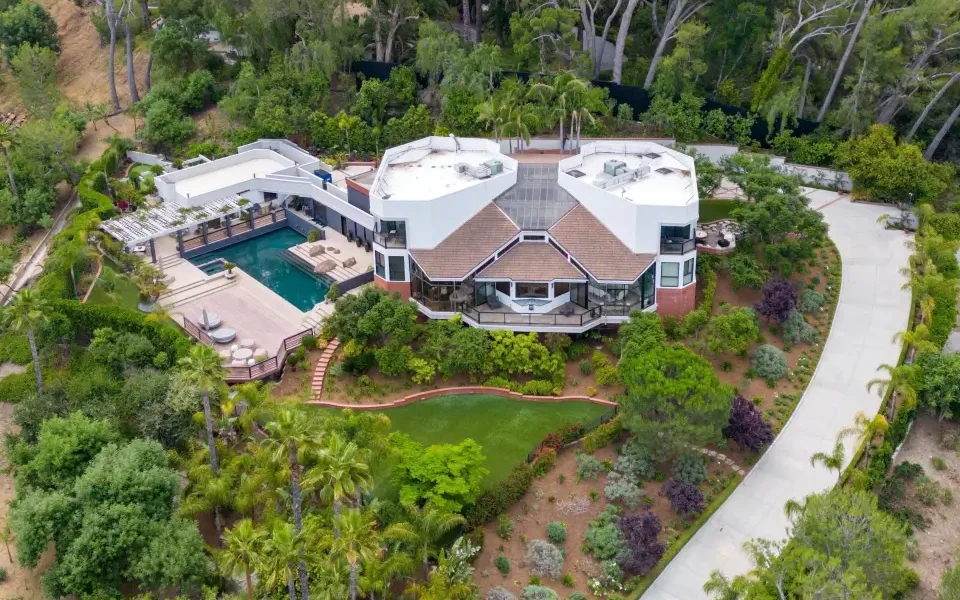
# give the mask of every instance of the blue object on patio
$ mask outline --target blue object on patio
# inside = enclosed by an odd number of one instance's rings
[[[236,337],[237,333],[234,329],[228,328],[220,328],[209,333],[210,337],[217,343],[223,344],[233,341]]]

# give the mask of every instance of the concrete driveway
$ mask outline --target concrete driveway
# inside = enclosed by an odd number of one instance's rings
[[[785,539],[788,522],[782,508],[786,502],[831,488],[837,481],[836,473],[810,465],[810,456],[816,452],[832,450],[837,431],[852,424],[856,412],[876,414],[881,401],[876,392],[867,393],[865,383],[876,376],[880,363],[896,363],[901,347],[892,341],[894,334],[906,327],[910,306],[910,293],[900,289],[904,280],[897,270],[906,265],[909,253],[903,242],[908,238],[901,232],[883,230],[875,221],[887,208],[849,202],[849,197],[820,190],[808,190],[812,206],[822,211],[843,261],[843,279],[837,311],[817,369],[793,415],[766,453],[737,489],[680,552],[643,596],[644,600],[692,600],[706,597],[701,587],[716,568],[730,577],[747,572],[753,566],[742,548],[744,542],[756,538]],[[848,441],[848,460],[854,440]]]

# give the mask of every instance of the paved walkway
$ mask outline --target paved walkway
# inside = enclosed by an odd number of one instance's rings
[[[745,573],[753,566],[742,548],[744,542],[754,538],[783,539],[788,522],[783,512],[785,501],[825,490],[836,483],[836,473],[809,464],[811,454],[832,449],[837,431],[852,424],[856,412],[877,413],[881,398],[865,390],[865,383],[874,377],[880,363],[896,363],[901,347],[892,341],[893,334],[906,326],[909,309],[909,292],[901,291],[903,280],[897,269],[906,264],[910,252],[904,247],[904,233],[884,230],[874,221],[889,208],[851,203],[848,197],[814,189],[810,194],[812,205],[823,212],[843,262],[843,281],[834,323],[816,371],[795,412],[776,440],[734,493],[690,541],[643,596],[643,600],[690,600],[706,598],[701,587],[715,568],[729,576]],[[849,458],[854,441],[850,440],[846,453]]]

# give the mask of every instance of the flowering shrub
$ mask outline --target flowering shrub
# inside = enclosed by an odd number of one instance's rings
[[[755,306],[758,313],[773,322],[780,324],[786,321],[790,313],[795,308],[797,300],[797,294],[793,284],[778,275],[762,287],[763,299]]]
[[[525,559],[530,566],[531,573],[552,579],[559,579],[562,574],[562,569],[564,557],[561,551],[554,545],[544,540],[533,540],[528,543]]]
[[[750,401],[738,394],[732,402],[728,424],[723,430],[723,434],[734,441],[742,448],[749,449],[755,452],[759,452],[763,446],[772,442],[774,437],[770,423],[764,420],[759,408]]]
[[[693,485],[679,481],[675,479],[670,479],[663,486],[660,492],[661,496],[665,497],[670,501],[672,509],[679,515],[683,517],[692,516],[700,513],[704,508],[705,499],[703,494],[700,489]]]
[[[671,471],[673,478],[681,482],[693,485],[700,485],[706,477],[707,473],[707,468],[705,462],[699,455],[691,454],[687,454],[681,456],[674,461]]]

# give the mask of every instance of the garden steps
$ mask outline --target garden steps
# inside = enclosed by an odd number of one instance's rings
[[[319,400],[322,393],[326,371],[331,362],[333,355],[339,346],[339,341],[335,339],[330,341],[322,353],[315,366],[311,382],[312,396],[314,400]]]
[[[197,293],[189,293],[186,295],[178,295],[175,293],[165,298],[163,303],[166,308],[176,307],[186,303],[218,292],[226,288],[236,284],[236,280],[229,280],[223,279],[217,285],[209,282],[207,287],[200,286],[186,291],[191,292],[195,291]]]

